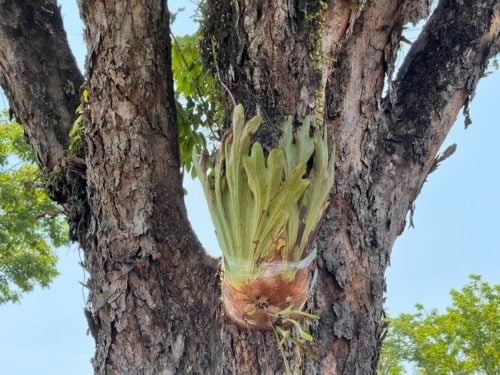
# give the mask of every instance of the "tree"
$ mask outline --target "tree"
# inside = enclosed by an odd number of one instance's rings
[[[79,1],[88,51],[84,82],[69,49],[55,0],[22,1],[0,0],[0,81],[44,172],[58,175],[48,187],[52,197],[67,210],[71,236],[84,250],[91,310],[87,312],[90,328],[96,339],[96,353],[93,362],[96,373],[279,373],[284,367],[272,333],[241,329],[225,317],[221,304],[217,261],[206,255],[189,226],[183,202],[175,99],[173,92],[168,10],[164,1]],[[296,125],[309,115],[328,130],[336,147],[335,182],[317,240],[317,280],[307,307],[321,318],[311,328],[316,340],[316,358],[300,359],[300,353],[289,349],[290,366],[297,372],[301,363],[305,373],[365,374],[374,372],[381,344],[384,274],[394,240],[404,229],[406,217],[426,178],[443,159],[436,154],[462,106],[466,108],[479,79],[499,47],[499,2],[492,0],[441,0],[394,78],[395,60],[404,25],[427,17],[429,0],[365,1],[267,1],[252,2],[212,0],[204,2],[200,45],[205,66],[218,83],[223,106],[230,114],[234,100],[245,105],[247,119],[260,112],[264,122],[256,138],[267,151],[277,144],[283,117],[292,116]],[[83,87],[89,94],[84,106],[85,146],[80,155],[64,155],[71,142],[68,135]],[[229,125],[228,115],[222,127]]]
[[[500,285],[491,286],[485,282],[481,282],[480,276],[472,275],[470,283],[463,287],[460,291],[451,290],[452,303],[442,314],[436,310],[426,311],[422,305],[416,305],[417,310],[416,314],[402,314],[393,319],[389,319],[388,335],[384,343],[378,370],[379,374],[403,374],[402,363],[407,362],[415,365],[419,374],[497,374],[500,370],[500,355],[498,349],[500,345],[498,334],[500,327]]]
[[[23,137],[23,130],[21,125],[7,120],[7,113],[0,114],[0,303],[19,301],[21,293],[31,291],[36,283],[45,286],[58,274],[55,267],[57,258],[51,250],[51,245],[60,246],[68,243],[67,228],[63,219],[61,209],[53,203],[43,189],[43,181],[44,177],[34,162],[33,154]]]

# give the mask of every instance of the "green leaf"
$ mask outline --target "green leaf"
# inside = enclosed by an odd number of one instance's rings
[[[294,133],[289,119],[285,121],[282,142],[266,156],[262,146],[257,142],[251,142],[261,123],[260,117],[256,116],[246,122],[243,107],[239,105],[234,108],[231,130],[226,134],[214,160],[210,161],[206,158],[200,160],[194,155],[196,169],[203,186],[216,232],[224,257],[225,277],[235,284],[245,283],[259,277],[266,262],[281,260],[285,262],[298,262],[304,255],[309,253],[319,221],[326,207],[333,180],[333,157],[328,153],[326,137],[320,129],[313,130],[308,117]],[[284,266],[282,278],[293,277]]]
[[[471,275],[471,281],[459,291],[454,290],[450,291],[451,299],[451,304],[442,314],[436,310],[426,311],[422,305],[418,304],[416,314],[402,314],[393,319],[389,319],[388,333],[384,342],[378,367],[378,374],[402,374],[402,365],[408,362],[422,374],[443,374],[447,373],[470,374],[500,374],[500,340],[498,334],[500,330],[500,285],[490,285],[481,281],[480,277],[476,275]],[[392,372],[388,372],[390,368],[398,369]]]
[[[34,157],[23,135],[22,125],[9,121],[4,113],[0,119],[0,303],[11,302],[17,302],[23,293],[31,291],[37,283],[45,288],[57,274],[56,266],[57,258],[52,250],[53,246],[60,246],[68,244],[67,226],[61,213],[61,208],[54,204],[43,190],[43,175],[39,169],[34,163]]]
[[[180,152],[180,157],[183,168],[194,177],[197,173],[193,160],[193,153],[200,155],[209,143],[218,143],[220,139],[219,130],[222,126],[225,115],[224,107],[220,104],[221,100],[217,91],[214,77],[204,69],[199,52],[197,33],[180,37],[172,36],[172,69],[174,81]]]

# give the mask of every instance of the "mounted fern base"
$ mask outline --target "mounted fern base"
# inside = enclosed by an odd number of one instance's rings
[[[241,326],[246,328],[260,330],[271,330],[273,324],[279,325],[282,324],[280,313],[288,308],[299,311],[302,309],[309,295],[310,272],[308,268],[295,272],[294,278],[289,281],[283,279],[281,275],[267,276],[260,277],[252,281],[238,287],[233,286],[227,279],[222,279],[222,293],[225,310],[228,317]]]
[[[214,160],[205,157],[195,162],[206,196],[210,213],[216,230],[216,235],[223,254],[223,266],[222,293],[226,314],[238,324],[251,329],[270,330],[278,325],[296,322],[294,315],[298,318],[309,315],[300,312],[308,298],[311,275],[310,268],[316,253],[313,247],[319,223],[328,202],[328,197],[333,181],[333,153],[329,154],[325,131],[320,128],[314,128],[308,118],[294,131],[291,119],[284,120],[282,137],[278,146],[265,155],[262,146],[257,142],[252,143],[252,137],[261,125],[261,119],[257,115],[245,123],[243,106],[237,105],[234,111],[231,131],[224,138]],[[283,311],[288,314],[284,320]]]

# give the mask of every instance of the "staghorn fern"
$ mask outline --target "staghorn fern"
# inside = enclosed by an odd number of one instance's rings
[[[209,163],[208,157],[195,162],[216,231],[216,235],[223,254],[225,278],[235,286],[250,283],[265,274],[281,274],[283,278],[292,280],[303,256],[307,257],[307,264],[315,254],[310,252],[319,222],[328,202],[328,195],[333,182],[333,152],[329,156],[326,135],[320,128],[312,132],[310,118],[306,118],[299,128],[294,132],[291,118],[283,123],[283,134],[278,146],[270,151],[266,158],[260,142],[252,142],[252,137],[261,125],[261,117],[255,116],[245,124],[244,109],[239,105],[234,108],[231,133],[226,134],[213,162]]]

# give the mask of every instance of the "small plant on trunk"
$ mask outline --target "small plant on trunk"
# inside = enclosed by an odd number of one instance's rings
[[[285,120],[282,127],[283,131],[279,144],[266,155],[261,144],[251,139],[261,125],[261,119],[258,115],[245,122],[243,107],[239,104],[234,110],[231,129],[223,138],[222,143],[214,158],[204,156],[196,163],[223,256],[222,295],[226,314],[239,325],[250,329],[282,331],[280,327],[297,326],[299,320],[312,316],[301,311],[309,295],[311,275],[310,267],[317,253],[313,247],[321,217],[328,204],[329,193],[333,182],[333,152],[329,153],[325,130],[312,125],[309,116],[294,130],[291,117]]]

